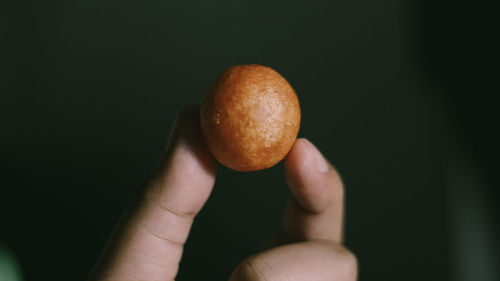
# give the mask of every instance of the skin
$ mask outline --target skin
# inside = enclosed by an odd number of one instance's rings
[[[199,212],[211,193],[215,180],[216,162],[202,140],[199,123],[199,108],[188,105],[178,116],[164,157],[151,181],[142,190],[117,227],[89,279],[102,281],[161,280],[175,280],[184,245],[195,216]],[[343,206],[343,185],[337,172],[324,158],[311,142],[305,139],[297,139],[284,161],[285,177],[292,193],[292,197],[288,205],[279,234],[266,251],[254,255],[244,260],[230,276],[229,281],[334,281],[352,281],[357,279],[357,264],[355,256],[348,250],[342,246]]]

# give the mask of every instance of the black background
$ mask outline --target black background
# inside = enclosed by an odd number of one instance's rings
[[[443,172],[447,164],[442,155],[450,134],[471,151],[492,187],[496,179],[493,150],[499,139],[489,134],[497,129],[493,117],[496,106],[490,96],[496,89],[486,68],[492,48],[487,39],[495,36],[485,26],[491,26],[485,9],[459,2],[429,1],[121,1],[72,1],[7,1],[0,3],[0,52],[1,56],[0,121],[1,220],[0,237],[17,255],[27,280],[82,280],[88,274],[114,225],[131,196],[147,179],[161,155],[175,114],[186,103],[199,104],[210,82],[226,67],[236,64],[254,63],[268,65],[282,74],[296,90],[302,107],[302,123],[299,135],[313,141],[342,174],[346,188],[346,245],[357,255],[360,265],[360,280],[451,280],[452,274],[449,217]],[[280,164],[268,170],[252,173],[237,173],[219,165],[216,185],[212,196],[196,220],[187,244],[178,280],[225,280],[239,261],[257,250],[277,228],[288,194]],[[486,191],[495,197],[498,192],[492,188]]]

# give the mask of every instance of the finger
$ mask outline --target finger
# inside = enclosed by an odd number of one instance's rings
[[[319,239],[325,239],[333,241],[340,242],[342,238],[343,214],[343,185],[339,175],[312,143],[305,139],[297,139],[291,150],[285,160],[285,177],[290,188],[293,196],[289,203],[285,214],[283,230],[286,237],[293,241],[299,241]]]
[[[280,280],[297,281],[311,280],[318,281],[330,281],[334,280],[353,281],[357,279],[357,262],[354,255],[338,243],[325,241],[307,241],[278,247],[258,254],[251,257],[242,262],[235,270],[230,277],[229,281],[276,281]]]
[[[198,213],[209,196],[215,180],[215,161],[206,148],[200,135],[198,108],[192,106],[186,108],[179,114],[166,152],[157,172],[150,183],[146,187],[138,202],[130,211],[119,225],[90,280],[174,280],[178,270],[178,266],[182,253],[194,216]]]

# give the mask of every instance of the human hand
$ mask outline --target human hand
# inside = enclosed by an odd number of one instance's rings
[[[166,152],[156,173],[116,229],[89,279],[102,281],[127,280],[175,280],[184,245],[195,216],[209,197],[215,181],[216,162],[204,144],[199,127],[198,107],[186,107],[178,116]],[[288,205],[282,226],[277,238],[268,250],[249,257],[236,268],[230,277],[230,281],[276,281],[280,280],[295,281],[349,281],[356,280],[357,272],[357,265],[355,256],[342,246],[343,188],[339,175],[310,142],[304,139],[298,139],[284,161],[285,177],[293,195]]]

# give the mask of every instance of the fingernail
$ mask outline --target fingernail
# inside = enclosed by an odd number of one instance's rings
[[[328,162],[321,153],[309,140],[305,139],[307,142],[308,149],[310,154],[312,165],[319,171],[325,173],[329,171],[330,166]]]
[[[167,150],[172,147],[183,133],[185,129],[186,124],[191,122],[195,122],[197,120],[193,120],[197,117],[197,112],[198,108],[193,105],[186,105],[179,111],[173,123],[173,125],[169,135],[166,147]]]

